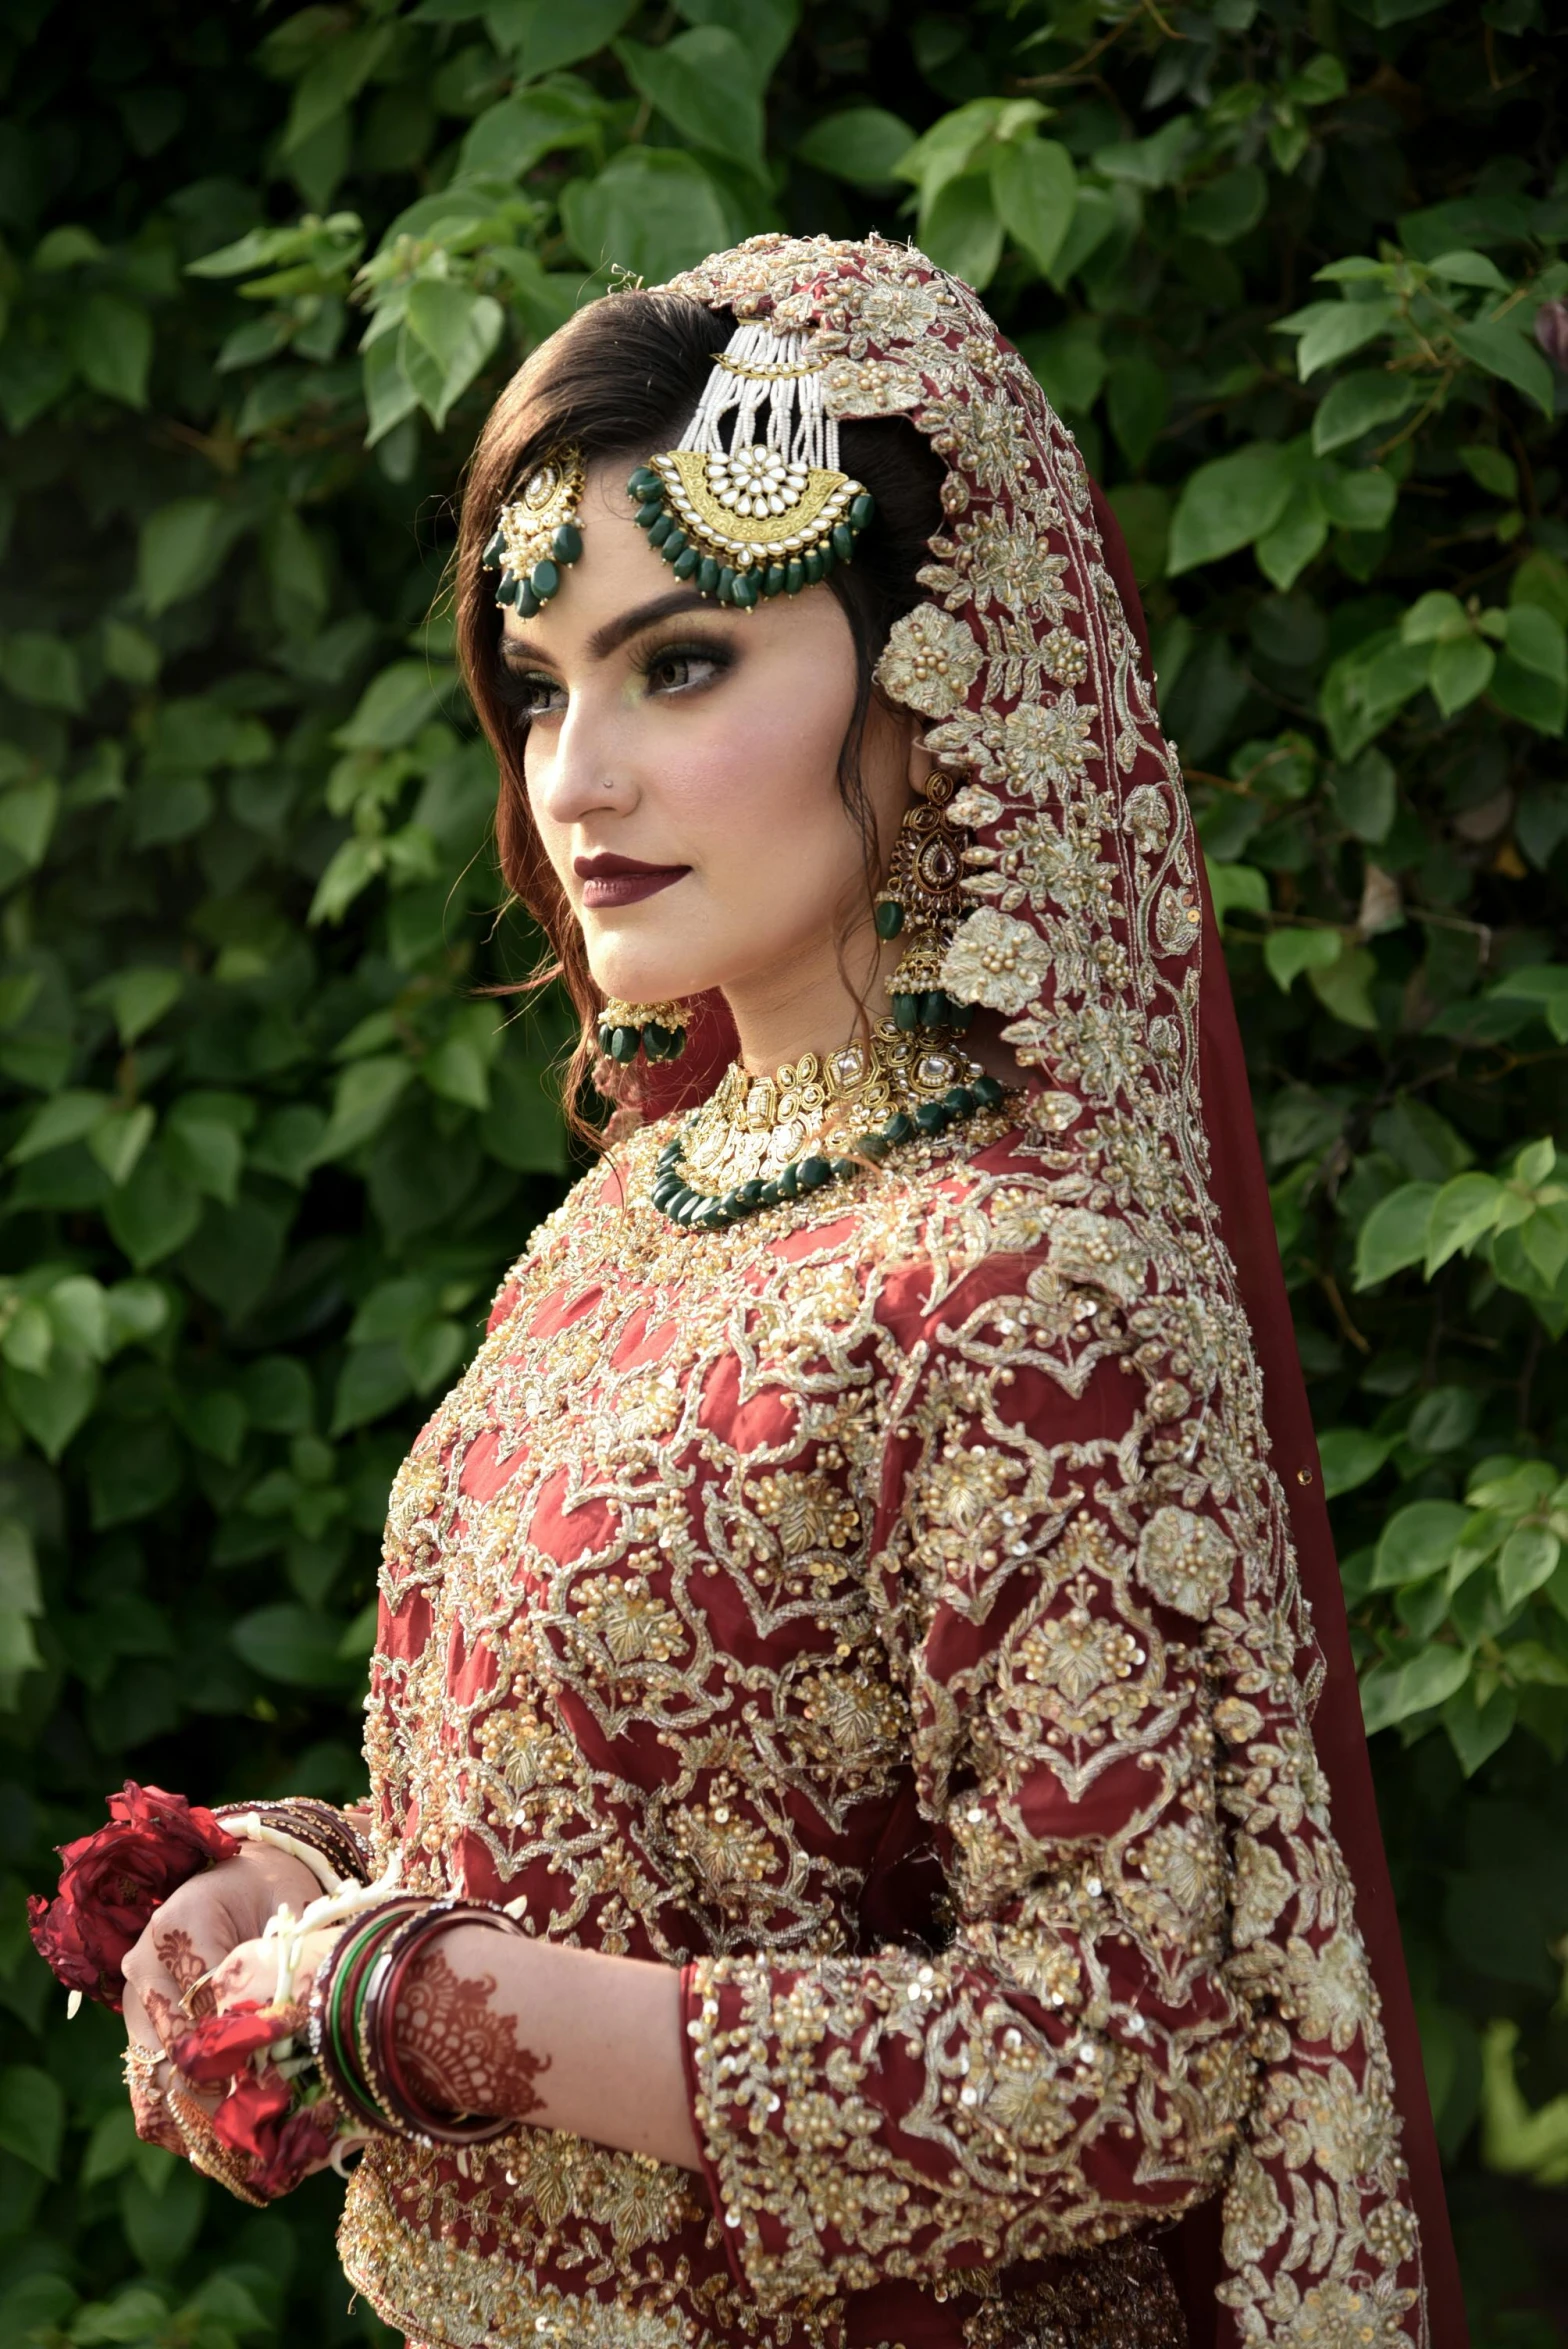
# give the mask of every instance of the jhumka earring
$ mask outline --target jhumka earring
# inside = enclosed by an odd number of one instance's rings
[[[582,557],[583,545],[578,517],[584,482],[583,460],[576,449],[567,449],[545,459],[529,476],[516,499],[501,506],[495,531],[480,560],[484,569],[501,573],[495,600],[499,606],[515,605],[522,617],[531,618],[559,591],[562,571]]]
[[[606,1000],[597,1020],[597,1041],[604,1054],[617,1064],[630,1064],[640,1049],[649,1062],[673,1061],[681,1056],[687,1040],[683,1005],[672,999],[651,1005],[639,1005],[612,998]]]
[[[941,986],[941,971],[951,932],[963,908],[960,892],[962,834],[945,812],[956,790],[952,779],[936,770],[919,787],[921,794],[906,812],[874,913],[876,932],[885,942],[907,936],[907,948],[887,983],[895,1025],[904,1032],[917,1028],[963,1032],[972,1020],[974,1005],[956,1000]]]
[[[811,357],[805,333],[777,333],[757,320],[739,324],[715,365],[699,406],[679,445],[634,470],[627,484],[639,524],[679,578],[720,602],[747,610],[762,597],[797,593],[853,558],[857,540],[874,517],[875,503],[863,485],[840,470],[838,422],[826,413],[820,380],[824,361]]]

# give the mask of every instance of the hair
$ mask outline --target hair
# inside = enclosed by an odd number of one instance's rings
[[[715,358],[734,330],[734,316],[673,293],[632,289],[605,296],[587,306],[527,359],[490,412],[471,461],[462,506],[455,560],[457,652],[476,713],[497,758],[500,780],[494,830],[504,883],[543,929],[550,951],[524,987],[562,981],[579,1017],[582,1032],[563,1079],[568,1120],[581,1139],[597,1146],[602,1136],[576,1110],[583,1082],[599,1060],[594,1028],[604,999],[590,974],[581,927],[547,857],[528,808],[523,768],[527,725],[500,697],[497,677],[502,618],[480,559],[500,509],[547,454],[570,445],[586,463],[641,460],[673,445],[697,406]],[[873,692],[873,670],[895,621],[922,600],[918,574],[942,519],[943,462],[906,418],[841,424],[841,462],[871,492],[877,509],[850,566],[836,567],[828,582],[850,625],[856,664],[856,697],[838,764],[839,791],[866,844],[869,895],[874,835],[860,774],[860,754]]]

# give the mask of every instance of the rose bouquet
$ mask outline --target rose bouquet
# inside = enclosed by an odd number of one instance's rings
[[[38,1951],[77,2003],[85,1994],[119,2011],[124,2001],[123,1961],[160,1905],[182,1884],[214,1863],[234,1857],[241,1847],[211,1812],[175,1794],[127,1781],[122,1792],[107,1799],[111,1823],[58,1849],[63,1864],[58,1892],[52,1901],[34,1895],[28,1903],[31,1936]]]

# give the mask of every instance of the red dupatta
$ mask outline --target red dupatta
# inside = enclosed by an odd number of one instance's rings
[[[1293,2078],[1311,2084],[1320,2054],[1300,2036],[1269,2073],[1274,2100],[1226,2193],[1189,2214],[1168,2241],[1194,2349],[1465,2347],[1467,2332],[1410,1994],[1378,1820],[1341,1589],[1225,964],[1175,754],[1159,732],[1144,619],[1121,532],[1062,424],[970,290],[903,246],[765,237],[702,265],[671,290],[817,338],[831,408],[842,417],[907,414],[947,460],[946,527],[921,578],[934,596],[897,624],[877,674],[885,691],[929,720],[928,746],[967,785],[952,805],[970,835],[976,908],[949,954],[950,991],[1001,1010],[1021,1066],[1040,1082],[1052,1129],[1091,1150],[1138,1123],[1172,1137],[1186,1193],[1175,1208],[1134,1201],[1129,1242],[1156,1263],[1180,1240],[1189,1281],[1212,1283],[1219,1313],[1238,1307],[1250,1340],[1234,1387],[1236,1416],[1265,1456],[1233,1620],[1268,1618],[1295,1643],[1293,1705],[1232,1754],[1236,1772],[1277,1752],[1294,1722],[1319,1775],[1316,1860],[1349,1879],[1366,1991],[1357,2031],[1366,2118],[1391,2105],[1380,2162],[1352,2181],[1311,2152],[1283,2155]],[[737,1047],[722,998],[694,1005],[683,1063],[650,1071],[642,1111],[652,1117],[706,1096]],[[1303,2206],[1321,2236],[1326,2201],[1338,2207],[1342,2230],[1326,2263],[1299,2247]],[[1289,2038],[1289,2001],[1272,2011]]]

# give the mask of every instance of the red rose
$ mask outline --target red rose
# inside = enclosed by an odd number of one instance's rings
[[[170,2051],[177,2070],[196,2085],[218,2085],[228,2081],[248,2066],[252,2057],[277,2041],[297,2035],[305,2023],[303,2010],[297,2006],[276,2007],[254,2000],[239,2002],[201,2021],[173,2043]]]
[[[328,2156],[336,2133],[336,2112],[325,2100],[294,2111],[292,2088],[276,2069],[269,2067],[261,2074],[246,2069],[211,2117],[214,2131],[232,2151],[249,2158],[253,2166],[246,2181],[252,2190],[272,2200],[293,2191],[310,2168]]]
[[[122,1793],[108,1798],[111,1824],[58,1849],[63,1863],[58,1896],[50,1903],[36,1897],[29,1902],[30,1927],[35,1946],[62,1983],[118,2009],[123,2001],[123,1961],[156,1910],[174,1890],[210,1864],[234,1856],[241,1847],[209,1811],[159,1789],[127,1782]]]

